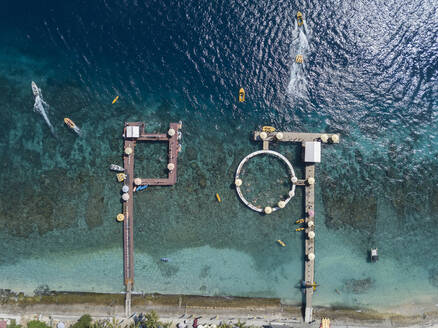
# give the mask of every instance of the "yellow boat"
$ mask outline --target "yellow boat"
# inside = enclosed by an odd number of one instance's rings
[[[216,193],[216,197],[218,202],[221,202],[221,199],[218,193]]]
[[[286,245],[282,240],[277,240],[277,243],[281,245],[283,247],[287,246]]]
[[[64,121],[67,126],[73,129],[74,128],[76,127],[75,123],[70,119],[68,118],[64,118]]]
[[[299,228],[295,229],[295,231],[302,231],[306,229],[304,228]]]
[[[244,102],[245,100],[245,92],[243,88],[240,88],[239,93],[239,102]]]
[[[263,132],[275,132],[276,129],[274,127],[270,126],[263,126],[262,129]]]
[[[117,103],[117,101],[119,98],[119,96],[117,96],[113,99],[112,103],[113,105],[116,101]]]
[[[126,178],[127,177],[126,174],[122,173],[118,173],[117,176],[117,178],[119,182],[123,182]]]
[[[304,223],[305,219],[298,219],[295,223],[297,224],[302,223]]]
[[[298,26],[302,26],[304,24],[303,17],[302,13],[299,10],[297,13],[297,20]]]

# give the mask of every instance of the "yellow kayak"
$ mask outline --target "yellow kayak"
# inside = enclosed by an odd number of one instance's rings
[[[304,228],[299,228],[295,229],[295,231],[302,231],[306,229]]]
[[[263,132],[275,132],[276,129],[274,127],[270,126],[263,126],[262,129]]]
[[[117,103],[117,101],[119,98],[119,96],[117,96],[113,99],[112,103],[113,105],[116,101]]]
[[[216,197],[219,203],[220,201],[221,203],[221,199],[218,193],[216,193]]]
[[[297,224],[302,223],[304,223],[305,219],[298,219],[295,223]]]
[[[297,20],[298,26],[302,26],[304,24],[303,20],[303,16],[301,12],[299,10],[297,13]]]
[[[283,247],[287,246],[286,245],[283,241],[279,240],[277,240],[277,243],[281,245]]]
[[[239,93],[239,102],[244,102],[245,100],[245,92],[243,88],[240,88]]]

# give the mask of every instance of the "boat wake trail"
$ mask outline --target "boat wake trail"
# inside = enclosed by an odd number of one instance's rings
[[[72,128],[74,132],[76,132],[78,136],[81,136],[81,131],[79,127],[76,126]]]
[[[36,112],[40,113],[49,127],[52,134],[56,137],[56,135],[54,129],[48,117],[45,109],[44,106],[48,109],[49,105],[46,103],[42,97],[42,95],[41,91],[37,86],[33,80],[31,84],[32,86],[32,90],[35,97],[34,110]]]
[[[295,25],[294,29],[292,33],[292,42],[290,51],[292,60],[290,79],[287,90],[288,94],[294,97],[304,97],[307,92],[307,82],[305,78],[305,64],[308,51],[309,47],[309,41],[307,35],[307,26],[305,22],[302,26],[298,26],[297,21],[295,21]],[[297,57],[299,55],[303,56],[303,61],[300,63]]]

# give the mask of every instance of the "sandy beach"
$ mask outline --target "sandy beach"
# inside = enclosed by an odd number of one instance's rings
[[[314,315],[315,321],[310,325],[303,322],[300,306],[285,305],[278,299],[217,297],[147,294],[147,295],[133,295],[133,315],[137,313],[155,311],[163,322],[170,322],[174,325],[179,323],[191,326],[195,317],[201,317],[198,323],[205,326],[212,325],[217,325],[222,322],[230,323],[245,322],[248,326],[299,327],[318,327],[323,317],[329,317],[333,327],[438,327],[438,310],[436,305],[408,305],[381,312],[359,309],[335,308],[327,308],[319,307],[314,309]],[[126,324],[131,321],[124,317],[124,294],[64,293],[51,293],[50,295],[29,297],[22,294],[7,298],[3,298],[0,307],[0,318],[13,319],[22,324],[34,319],[42,320],[54,326],[60,321],[67,323],[73,323],[82,315],[88,313],[96,320],[100,320],[116,318]]]

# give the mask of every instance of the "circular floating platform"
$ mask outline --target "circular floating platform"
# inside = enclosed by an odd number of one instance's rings
[[[292,187],[288,193],[288,199],[278,201],[282,207],[276,206],[257,207],[246,200],[242,193],[241,188],[242,182],[241,184],[242,179],[240,176],[243,166],[252,158],[259,155],[268,155],[276,157],[285,163],[288,168],[290,179],[296,180],[295,172],[292,165],[286,157],[279,153],[271,150],[259,150],[248,155],[240,162],[235,175],[235,182],[239,181],[241,183],[235,183],[237,193],[242,202],[248,207],[256,212],[269,214],[276,211],[281,208],[284,208],[291,199],[295,194],[295,189],[296,185],[292,182]],[[267,207],[270,210],[266,211]]]

